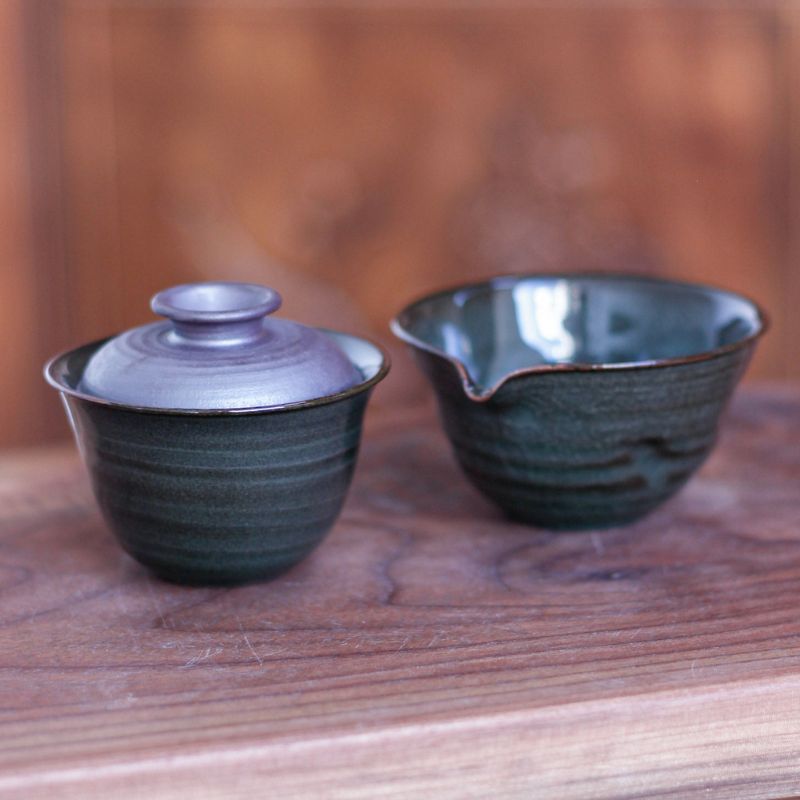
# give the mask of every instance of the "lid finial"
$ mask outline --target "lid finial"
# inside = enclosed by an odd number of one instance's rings
[[[282,302],[280,295],[273,289],[255,284],[232,282],[208,282],[175,286],[157,293],[151,300],[151,308],[154,312],[172,320],[175,334],[198,344],[236,344],[261,336],[264,332],[262,321],[265,316],[277,310]]]

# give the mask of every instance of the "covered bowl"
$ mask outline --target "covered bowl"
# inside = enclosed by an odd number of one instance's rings
[[[170,321],[139,327],[108,340],[88,344],[53,358],[44,369],[47,380],[59,391],[104,518],[126,551],[161,577],[182,583],[231,584],[273,577],[302,560],[322,539],[338,517],[354,470],[364,411],[371,391],[390,369],[382,348],[362,338],[268,317],[281,303],[275,291],[252,284],[217,282],[174,287],[153,297],[151,306]]]

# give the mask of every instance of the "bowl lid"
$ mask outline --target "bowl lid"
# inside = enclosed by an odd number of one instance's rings
[[[324,331],[287,320],[268,317],[281,306],[281,296],[274,290],[260,285],[234,282],[210,282],[181,285],[167,289],[152,297],[151,309],[168,320],[131,329],[109,340],[88,361],[80,381],[80,391],[108,400],[140,407],[167,409],[240,409],[288,404],[327,396],[359,384],[364,378],[342,349]]]

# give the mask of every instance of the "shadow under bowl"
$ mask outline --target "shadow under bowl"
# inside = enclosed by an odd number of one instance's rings
[[[392,322],[393,332],[412,347],[412,353],[436,392],[441,420],[461,468],[475,486],[514,519],[555,529],[603,528],[631,522],[647,514],[673,495],[703,463],[715,443],[720,416],[767,325],[766,316],[752,301],[733,293],[704,286],[628,275],[513,275],[439,292],[409,305]]]
[[[360,338],[327,331],[363,374],[363,382],[338,394],[281,407],[219,411],[157,410],[131,407],[83,394],[77,390],[86,361],[104,342],[93,343],[54,358],[46,367],[46,378],[60,392],[102,515],[124,549],[160,577],[174,582],[194,584],[238,584],[274,577],[298,563],[318,545],[337,519],[350,484],[359,446],[363,415],[371,390],[388,373],[388,360],[380,348]]]

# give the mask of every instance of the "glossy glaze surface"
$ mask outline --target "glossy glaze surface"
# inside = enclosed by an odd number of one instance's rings
[[[330,334],[350,356],[362,375],[361,384],[338,395],[305,403],[245,413],[202,413],[160,412],[97,401],[76,391],[84,365],[98,345],[90,345],[56,359],[47,370],[51,381],[59,387],[100,508],[111,530],[129,553],[163,578],[184,583],[229,584],[268,578],[283,572],[306,556],[323,538],[337,518],[348,489],[357,456],[363,414],[372,387],[383,377],[389,367],[378,348],[363,340],[339,334]]]
[[[514,518],[548,527],[570,529],[607,527],[632,521],[651,511],[680,488],[708,455],[715,440],[721,412],[746,366],[764,322],[757,306],[736,295],[702,287],[645,279],[589,276],[564,278],[514,277],[440,293],[409,306],[393,323],[394,332],[412,345],[415,357],[436,390],[442,421],[460,464],[469,479]]]
[[[281,306],[281,295],[265,286],[232,282],[185,284],[162,291],[152,298],[151,308],[170,320],[134,328],[109,340],[90,358],[79,383],[83,394],[138,407],[193,410],[242,409],[298,402],[339,392],[360,383],[361,375],[335,341],[318,329],[269,315]]]

